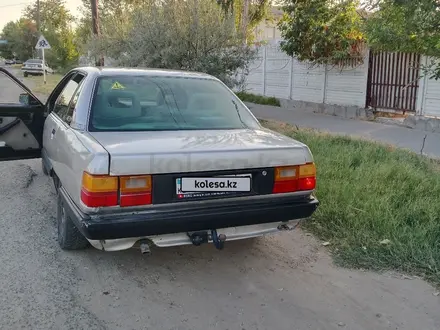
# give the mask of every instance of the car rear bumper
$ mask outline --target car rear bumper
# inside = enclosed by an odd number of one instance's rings
[[[25,68],[21,68],[22,72],[24,72],[32,74],[43,74],[43,69],[39,69]]]
[[[183,232],[179,233],[145,236],[124,238],[118,239],[94,240],[89,240],[92,246],[100,250],[109,251],[120,251],[135,247],[139,243],[142,241],[146,241],[151,245],[158,247],[170,247],[194,244],[187,232]],[[225,235],[227,242],[258,237],[283,231],[288,231],[296,228],[301,219],[297,219],[286,222],[275,222],[227,228],[217,229],[217,235]],[[203,243],[213,243],[212,232],[206,231],[208,240]]]
[[[83,214],[61,187],[60,192],[66,211],[84,236],[90,240],[105,240],[168,234],[227,228],[271,223],[286,222],[291,220],[308,218],[313,214],[319,204],[318,200],[311,195],[307,196],[292,195],[286,196],[267,195],[263,196],[216,200],[216,201],[189,203],[176,203],[154,207],[138,212],[129,212],[98,215]]]

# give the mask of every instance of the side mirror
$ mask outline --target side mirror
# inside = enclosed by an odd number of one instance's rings
[[[21,93],[19,96],[19,101],[21,104],[30,106],[34,105],[38,105],[39,103],[35,98],[31,96],[27,93]]]

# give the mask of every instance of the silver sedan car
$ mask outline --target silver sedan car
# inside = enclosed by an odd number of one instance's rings
[[[164,247],[188,244],[200,245],[209,242],[221,250],[227,241],[250,238],[294,228],[299,220],[310,217],[319,205],[314,193],[316,182],[316,170],[311,152],[305,144],[264,128],[234,93],[219,80],[209,75],[197,73],[161,70],[83,67],[72,70],[66,74],[43,104],[30,90],[6,70],[0,68],[0,72],[24,90],[15,104],[0,103],[0,160],[41,158],[44,173],[52,178],[57,194],[58,241],[62,249],[81,249],[90,245],[103,251],[114,251],[137,247],[144,253],[149,253],[152,245]]]
[[[39,59],[28,59],[27,61],[23,63],[21,70],[22,71],[24,76],[26,77],[29,75],[43,75],[43,72],[46,71],[46,74],[53,74],[54,72],[45,62],[43,70],[43,60]]]

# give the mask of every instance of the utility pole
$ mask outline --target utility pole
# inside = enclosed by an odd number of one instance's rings
[[[99,38],[100,34],[99,25],[98,4],[98,0],[91,0],[92,21],[92,31],[95,36],[95,37]],[[98,56],[100,57],[96,59],[96,66],[104,66],[104,60],[103,56]]]
[[[243,30],[245,41],[247,40],[247,28],[248,24],[249,8],[249,0],[244,0],[243,8],[243,12],[242,23]]]
[[[37,38],[39,38],[41,34],[40,31],[40,0],[37,0],[37,17],[36,21],[37,33]],[[38,56],[39,58],[41,50],[39,49],[37,50]]]
[[[37,0],[37,23],[36,21],[37,26],[37,30],[38,34],[40,34],[40,0]],[[39,37],[39,35],[37,36]]]

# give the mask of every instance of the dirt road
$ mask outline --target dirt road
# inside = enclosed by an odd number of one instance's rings
[[[227,242],[225,250],[219,252],[212,246],[153,249],[152,254],[145,258],[137,249],[115,253],[102,252],[91,248],[80,252],[65,252],[59,249],[56,239],[55,212],[55,197],[49,179],[42,174],[39,160],[0,163],[0,329],[92,329],[159,329],[280,330],[330,330],[334,329],[367,330],[395,329],[404,330],[424,329],[429,330],[440,329],[440,297],[433,294],[435,290],[421,280],[347,270],[334,267],[325,249],[311,237],[299,231],[285,232],[280,235],[242,242]]]

